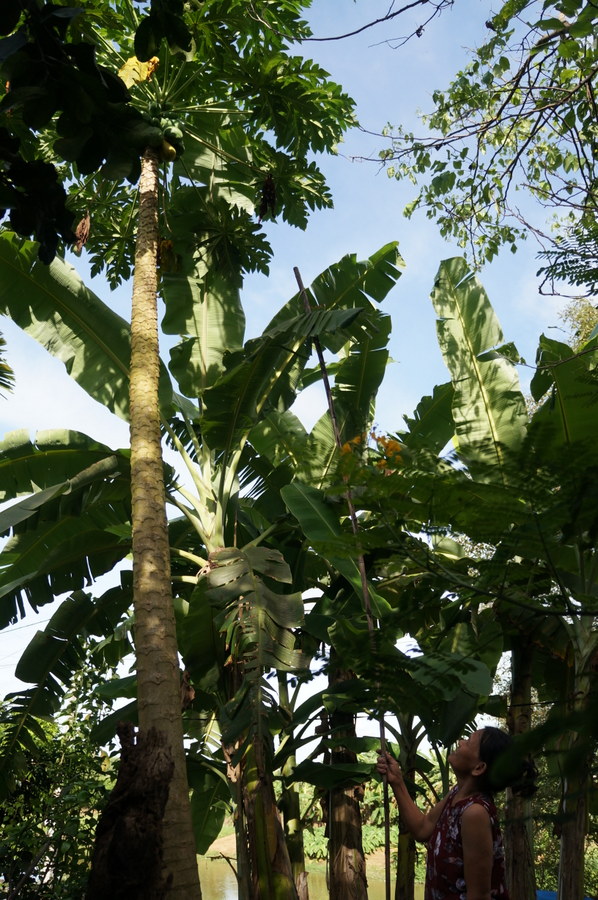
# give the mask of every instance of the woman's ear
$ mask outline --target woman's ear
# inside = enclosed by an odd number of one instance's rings
[[[472,770],[472,775],[477,777],[483,775],[487,770],[487,763],[480,760],[476,764]]]

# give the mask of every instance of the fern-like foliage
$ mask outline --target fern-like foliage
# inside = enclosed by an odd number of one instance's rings
[[[538,275],[543,275],[545,282],[565,281],[573,287],[585,288],[583,296],[589,297],[598,294],[598,222],[579,224],[570,231],[568,236],[561,239],[556,248],[541,252],[539,256],[547,260],[548,264],[539,270]]]

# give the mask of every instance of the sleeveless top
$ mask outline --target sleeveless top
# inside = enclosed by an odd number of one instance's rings
[[[509,900],[505,882],[504,853],[502,838],[498,823],[496,807],[489,796],[479,793],[454,802],[453,797],[457,790],[456,786],[450,793],[446,803],[428,843],[426,882],[424,900],[467,900],[461,833],[461,817],[464,810],[474,803],[482,805],[489,814],[491,824],[493,851],[493,863],[491,879],[491,900]]]

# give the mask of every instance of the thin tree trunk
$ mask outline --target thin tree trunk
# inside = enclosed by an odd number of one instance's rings
[[[360,806],[361,788],[352,785],[332,790],[329,795],[328,827],[329,831],[329,860],[330,883],[329,896],[330,900],[367,900],[367,889],[366,866],[362,842],[362,824]],[[331,716],[331,728],[334,739],[355,736],[354,717],[350,714],[335,711]],[[332,764],[356,762],[356,754],[344,747],[338,746],[331,752]],[[349,673],[341,670],[332,670],[330,677],[331,684],[346,680],[350,677]]]
[[[511,897],[521,900],[535,900],[536,894],[535,865],[533,847],[533,835],[532,804],[530,798],[518,796],[508,788],[506,806],[505,841],[505,861],[507,885]],[[509,733],[515,736],[528,732],[531,726],[531,701],[533,648],[529,639],[514,639],[511,656],[511,679],[510,702],[507,722]]]
[[[159,364],[157,303],[158,183],[158,160],[155,151],[149,149],[144,153],[140,183],[140,202],[132,304],[130,390],[130,409],[135,637],[138,689],[139,725],[143,733],[153,727],[164,735],[174,762],[174,772],[163,822],[164,870],[173,878],[168,900],[197,900],[201,897],[186,774],[180,698],[180,677],[174,615],[171,592],[169,548],[165,502],[158,394]]]

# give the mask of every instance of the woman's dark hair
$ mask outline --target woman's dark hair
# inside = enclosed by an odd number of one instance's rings
[[[515,794],[522,796],[530,796],[536,791],[535,780],[537,773],[535,765],[528,759],[524,759],[518,752],[513,738],[507,733],[498,728],[491,726],[487,726],[482,729],[479,752],[480,760],[486,764],[486,770],[479,778],[478,784],[483,792],[490,793],[503,790],[510,786]]]

